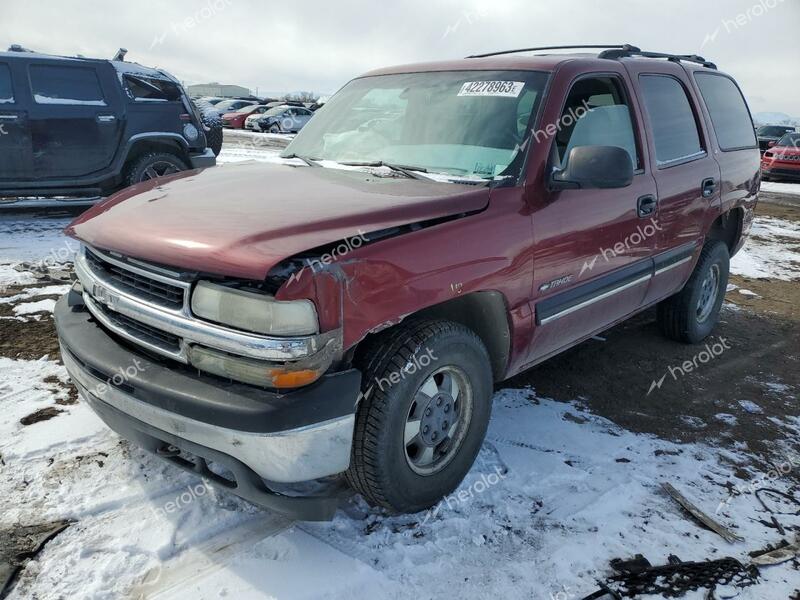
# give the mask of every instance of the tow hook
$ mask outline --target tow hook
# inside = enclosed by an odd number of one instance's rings
[[[156,449],[156,453],[158,456],[170,458],[180,455],[181,450],[169,444],[166,444]]]

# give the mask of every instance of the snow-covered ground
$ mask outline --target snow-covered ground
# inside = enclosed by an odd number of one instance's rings
[[[664,564],[671,553],[689,561],[732,556],[747,562],[747,553],[779,540],[779,534],[759,523],[770,516],[754,497],[752,481],[786,492],[790,486],[784,473],[799,468],[800,458],[789,448],[782,449],[785,460],[774,473],[756,472],[749,464],[746,443],[723,448],[702,444],[678,444],[631,432],[585,410],[579,399],[567,404],[540,397],[534,389],[502,389],[496,393],[488,436],[477,462],[457,492],[430,511],[419,515],[387,516],[355,499],[346,502],[331,523],[297,523],[255,508],[147,454],[117,437],[82,403],[70,400],[65,369],[49,355],[33,361],[0,357],[0,537],[17,526],[69,519],[73,523],[28,564],[10,598],[275,598],[280,600],[426,597],[578,600],[596,589],[596,581],[609,575],[608,560],[642,553],[654,564]],[[0,216],[0,286],[19,285],[23,290],[0,300],[13,308],[14,320],[48,319],[53,304],[42,297],[64,292],[64,285],[33,288],[42,269],[67,260],[74,247],[59,233],[68,220]],[[755,277],[799,279],[796,244],[800,231],[796,223],[759,217],[744,251],[733,261],[732,272]],[[786,598],[800,586],[800,573],[789,564],[762,569],[761,583],[735,596],[742,599]],[[660,488],[669,481],[698,506],[746,539],[733,545],[693,522]],[[275,160],[277,150],[225,149],[220,161]],[[784,528],[800,527],[797,508],[774,503]],[[47,407],[60,411],[50,419],[24,426],[19,420]],[[789,438],[800,435],[800,423],[788,417],[780,423]],[[735,425],[736,417],[720,413],[719,422]],[[726,483],[738,491],[732,497]]]
[[[786,281],[800,279],[800,223],[769,217],[756,217],[745,245],[731,261],[730,269],[731,273],[752,278],[765,278],[778,279]]]
[[[762,182],[761,189],[764,191],[779,194],[800,195],[800,183],[792,183],[770,182]]]

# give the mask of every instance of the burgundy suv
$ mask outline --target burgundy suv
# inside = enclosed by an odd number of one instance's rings
[[[740,248],[751,225],[760,183],[760,156],[748,107],[734,80],[700,57],[667,55],[619,45],[593,54],[525,55],[520,51],[384,69],[354,79],[337,94],[284,151],[284,164],[248,164],[180,174],[131,187],[85,213],[67,229],[83,245],[75,265],[78,281],[55,309],[64,363],[86,402],[121,436],[256,503],[304,519],[328,519],[337,507],[343,480],[372,503],[397,511],[420,511],[455,489],[470,468],[486,435],[494,385],[654,305],[664,335],[697,344],[715,328],[728,279],[729,258]]]

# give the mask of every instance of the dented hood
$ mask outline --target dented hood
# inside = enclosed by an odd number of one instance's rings
[[[488,202],[489,190],[485,187],[397,178],[378,177],[366,172],[268,163],[248,163],[187,172],[161,180],[146,182],[122,191],[84,213],[67,228],[68,234],[90,245],[141,259],[184,269],[251,279],[263,279],[271,268],[282,260],[306,250],[347,238],[392,227],[484,209]]]

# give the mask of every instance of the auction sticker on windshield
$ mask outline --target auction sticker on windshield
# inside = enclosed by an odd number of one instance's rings
[[[525,82],[505,81],[478,81],[474,82],[465,82],[462,86],[457,96],[483,96],[506,97],[518,97],[524,87]]]

